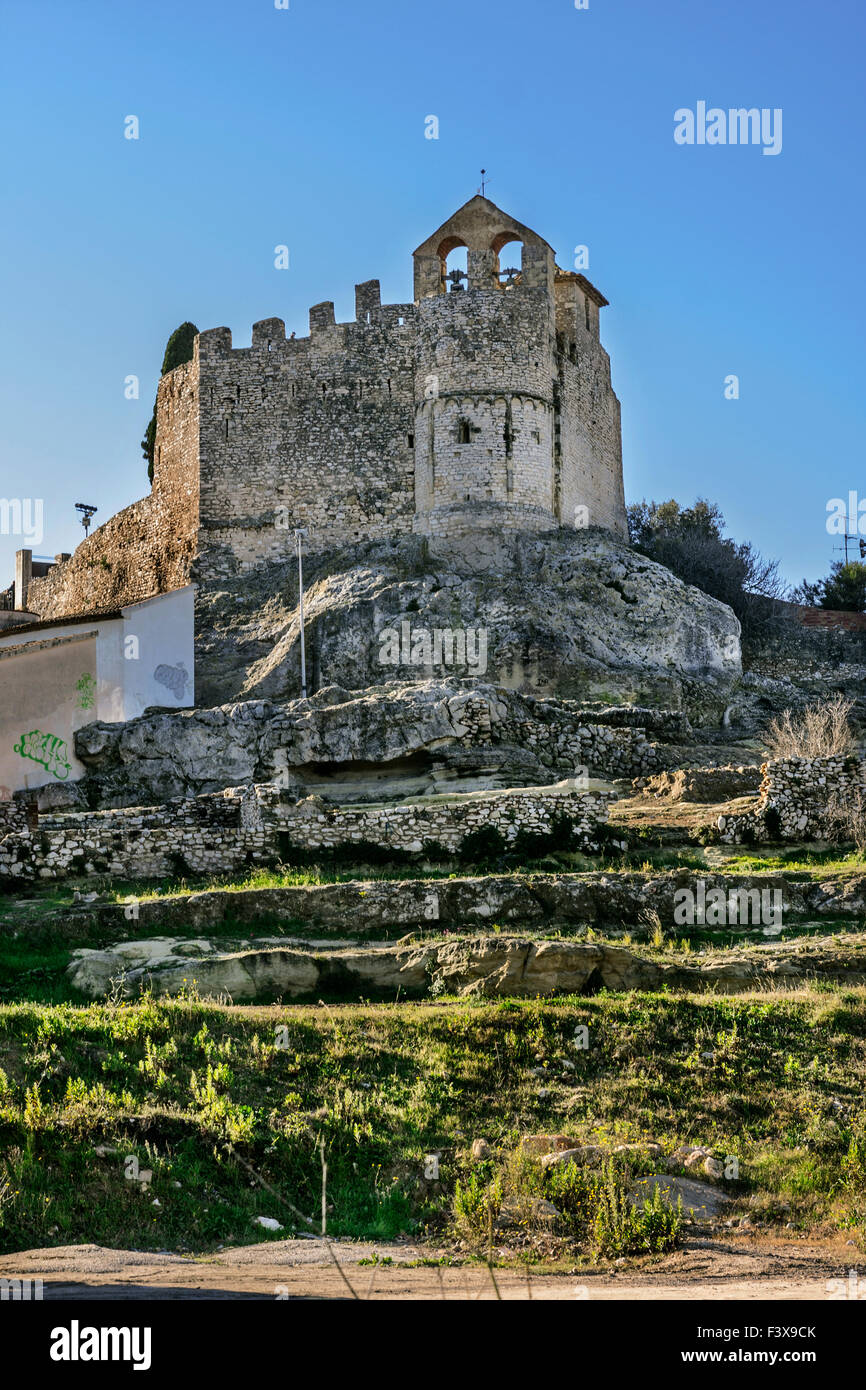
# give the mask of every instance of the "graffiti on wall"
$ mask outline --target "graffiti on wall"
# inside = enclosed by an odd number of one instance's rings
[[[95,702],[96,679],[88,673],[84,673],[76,683],[75,689],[80,693],[77,702],[77,707],[83,710],[93,709]]]
[[[68,757],[67,743],[57,736],[46,734],[37,729],[21,735],[20,742],[13,745],[13,751],[40,764],[52,775],[59,780],[66,780],[71,767]]]
[[[179,699],[183,698],[187,684],[191,678],[182,661],[173,666],[162,664],[158,665],[154,672],[154,680],[167,688]]]

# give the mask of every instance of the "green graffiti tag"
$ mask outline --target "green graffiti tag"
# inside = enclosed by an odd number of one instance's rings
[[[96,679],[88,673],[84,673],[76,683],[75,689],[79,692],[78,707],[84,710],[92,709],[95,704]]]
[[[13,745],[13,751],[40,764],[58,780],[67,780],[71,766],[68,760],[68,750],[66,742],[57,736],[44,734],[37,729],[21,736],[20,742]]]

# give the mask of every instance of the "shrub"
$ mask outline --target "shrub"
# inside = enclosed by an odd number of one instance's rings
[[[477,1171],[472,1171],[464,1187],[458,1179],[455,1185],[453,1206],[457,1225],[471,1238],[486,1237],[492,1224],[496,1221],[502,1205],[503,1195],[502,1180],[498,1176],[486,1183]]]
[[[573,818],[562,812],[556,812],[551,819],[549,832],[519,831],[513,842],[513,851],[525,858],[542,857],[556,850],[569,850],[575,847],[575,826]]]
[[[573,1162],[556,1165],[549,1171],[547,1194],[560,1213],[562,1222],[569,1234],[584,1242],[592,1232],[597,1208],[599,1180],[585,1169]]]
[[[477,863],[502,855],[506,849],[506,842],[500,831],[495,826],[482,826],[470,832],[465,836],[458,852],[458,859],[464,863]]]
[[[654,1187],[651,1195],[639,1205],[632,1202],[615,1162],[611,1159],[606,1166],[599,1192],[593,1235],[597,1253],[611,1257],[630,1254],[659,1253],[669,1250],[677,1244],[682,1223],[682,1201],[680,1197],[674,1208],[659,1184]]]
[[[800,713],[787,709],[770,721],[764,738],[771,759],[801,758],[812,758],[849,755],[855,747],[855,739],[849,720],[854,701],[838,692],[827,701],[810,705]]]
[[[859,788],[846,798],[832,796],[828,801],[824,820],[826,837],[833,842],[842,843],[852,842],[860,853],[866,851],[866,794]]]

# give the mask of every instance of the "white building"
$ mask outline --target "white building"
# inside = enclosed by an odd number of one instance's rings
[[[190,586],[131,604],[109,613],[85,614],[0,628],[0,798],[7,798],[16,790],[79,780],[86,770],[74,754],[73,732],[92,721],[123,722],[137,717],[149,706],[180,708],[194,705],[194,585]]]

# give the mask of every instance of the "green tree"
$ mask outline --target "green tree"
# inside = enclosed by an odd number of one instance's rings
[[[786,587],[778,572],[778,561],[766,561],[749,542],[737,542],[726,536],[724,518],[717,504],[698,498],[692,507],[682,507],[673,499],[661,503],[641,501],[628,507],[629,536],[635,548],[670,569],[680,578],[730,606],[742,624],[744,636],[753,636],[780,619],[780,602],[786,595]]]
[[[161,376],[179,365],[192,360],[194,349],[194,340],[199,331],[194,323],[186,321],[171,334],[167,342],[162,363]],[[154,475],[154,459],[156,428],[156,401],[152,416],[147,426],[141,445],[143,455],[148,464],[148,479],[152,484]]]
[[[810,583],[805,580],[795,591],[793,596],[797,602],[810,606],[819,606],[827,610],[861,612],[866,611],[866,564],[859,562],[846,562],[840,561],[833,564],[829,575],[825,579]]]

